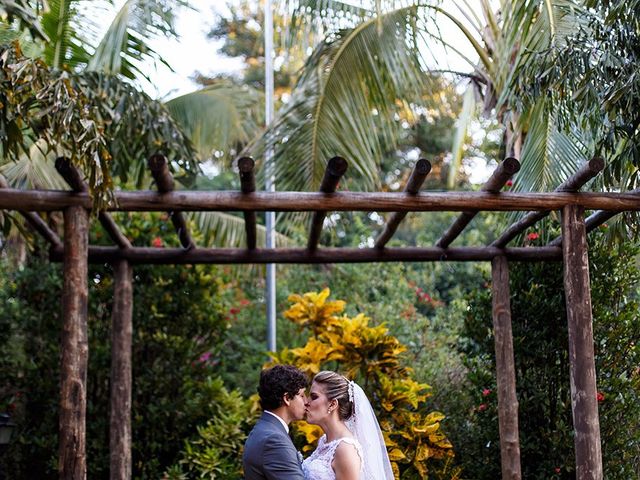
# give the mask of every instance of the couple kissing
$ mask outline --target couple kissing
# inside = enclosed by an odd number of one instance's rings
[[[245,480],[394,480],[383,437],[372,407],[363,390],[354,382],[335,372],[323,370],[315,376],[307,394],[308,382],[306,375],[295,367],[288,365],[277,365],[261,372],[258,390],[263,413],[246,440],[243,458]],[[289,422],[304,419],[309,423],[320,426],[324,432],[314,452],[304,460],[296,450],[289,435]]]

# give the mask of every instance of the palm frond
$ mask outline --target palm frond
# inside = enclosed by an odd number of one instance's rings
[[[559,130],[555,114],[544,101],[540,101],[525,119],[530,126],[522,150],[521,169],[514,181],[513,189],[517,191],[551,191],[579,169],[581,165],[588,160],[587,153],[581,148],[578,137],[563,133]]]
[[[54,166],[54,160],[55,156],[52,151],[47,153],[47,144],[42,140],[31,145],[29,149],[29,155],[24,154],[16,161],[9,162],[0,166],[0,173],[6,177],[9,184],[16,188],[29,189],[44,189],[65,190],[69,188],[63,178],[59,175]]]
[[[194,212],[187,214],[196,225],[200,232],[204,235],[204,239],[206,246],[220,246],[240,248],[246,247],[246,240],[245,223],[243,217],[237,216],[222,212]],[[258,246],[265,245],[266,230],[263,225],[256,225],[256,238]],[[290,243],[290,239],[284,235],[276,233],[276,246],[285,246]]]
[[[382,15],[380,27],[375,19],[368,20],[354,29],[340,32],[333,41],[323,42],[309,59],[292,94],[292,99],[266,134],[249,147],[258,158],[269,146],[275,151],[275,174],[280,188],[291,190],[314,190],[319,187],[327,160],[336,155],[344,156],[350,164],[352,178],[359,176],[362,188],[375,188],[379,183],[378,168],[383,152],[390,150],[394,144],[399,123],[394,115],[403,102],[419,102],[424,85],[417,51],[409,41],[414,23],[410,21],[416,10],[410,7]]]
[[[79,29],[79,23],[81,16],[79,12],[80,0],[50,0],[48,3],[49,9],[44,11],[42,17],[42,28],[49,40],[46,44],[44,52],[44,58],[47,64],[56,69],[61,69],[66,66],[74,68],[79,65],[85,64],[90,56],[86,48],[87,40]]]
[[[226,163],[225,159],[230,159],[239,145],[246,144],[259,133],[264,122],[263,103],[262,93],[249,87],[222,80],[215,84],[194,92],[170,100],[165,105],[170,114],[190,140],[202,159],[208,159],[215,153],[217,162]]]
[[[87,66],[87,70],[113,74],[121,74],[128,78],[144,77],[148,78],[144,68],[144,62],[150,60],[168,65],[157,52],[150,47],[149,40],[161,36],[176,36],[175,25],[175,10],[186,5],[185,0],[128,0],[120,9],[104,35],[100,40]]]

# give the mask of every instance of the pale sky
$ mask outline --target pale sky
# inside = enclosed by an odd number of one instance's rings
[[[184,9],[180,12],[176,27],[180,36],[178,40],[159,39],[151,44],[172,67],[175,72],[171,71],[163,65],[157,67],[150,64],[148,74],[152,80],[151,84],[144,81],[140,82],[143,89],[153,98],[168,99],[196,90],[199,86],[188,78],[197,70],[204,74],[212,75],[216,73],[238,71],[242,65],[242,60],[228,58],[217,54],[217,49],[221,46],[221,42],[215,42],[206,38],[207,31],[213,26],[215,18],[214,10],[223,11],[225,2],[219,1],[215,4],[210,0],[190,0],[190,4],[198,10]]]

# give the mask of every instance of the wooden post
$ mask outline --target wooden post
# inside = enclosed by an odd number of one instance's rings
[[[602,480],[603,473],[596,382],[588,257],[584,216],[584,210],[581,206],[567,205],[562,210],[562,224],[564,268],[564,283],[568,325],[571,399],[575,436],[576,480]]]
[[[65,253],[64,257],[63,306],[63,326],[61,342],[61,397],[59,427],[59,474],[61,480],[86,480],[86,387],[88,352],[87,321],[88,279],[88,213],[83,207],[74,206],[64,209],[64,241]]]
[[[112,344],[110,417],[110,480],[129,480],[131,476],[131,408],[132,386],[132,363],[131,359],[132,337],[132,268],[126,260],[121,260],[113,263],[115,284],[112,317],[112,330],[111,334]]]
[[[501,455],[502,479],[517,480],[521,479],[521,469],[518,418],[518,403],[516,395],[516,385],[511,318],[508,262],[505,256],[500,255],[493,258],[492,263],[492,310],[496,361],[499,425]]]

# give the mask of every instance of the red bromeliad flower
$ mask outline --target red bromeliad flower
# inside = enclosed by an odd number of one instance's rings
[[[561,468],[559,467],[557,467],[554,469],[555,473],[559,473],[561,472]]]
[[[487,404],[483,403],[478,406],[478,411],[484,411],[488,408]]]
[[[233,315],[237,315],[240,311],[240,309],[238,308],[233,307],[229,309],[229,313]]]
[[[510,187],[513,186],[513,182],[510,178],[505,184],[506,187]]]
[[[151,243],[153,247],[159,248],[163,246],[163,242],[161,238],[159,237],[154,237]]]
[[[598,402],[601,402],[605,400],[605,396],[602,392],[598,391],[596,397]]]
[[[531,241],[535,240],[539,238],[539,234],[535,232],[534,232],[527,234],[527,239]]]
[[[491,394],[492,390],[490,389],[485,388],[482,392],[482,396],[485,397]]]

